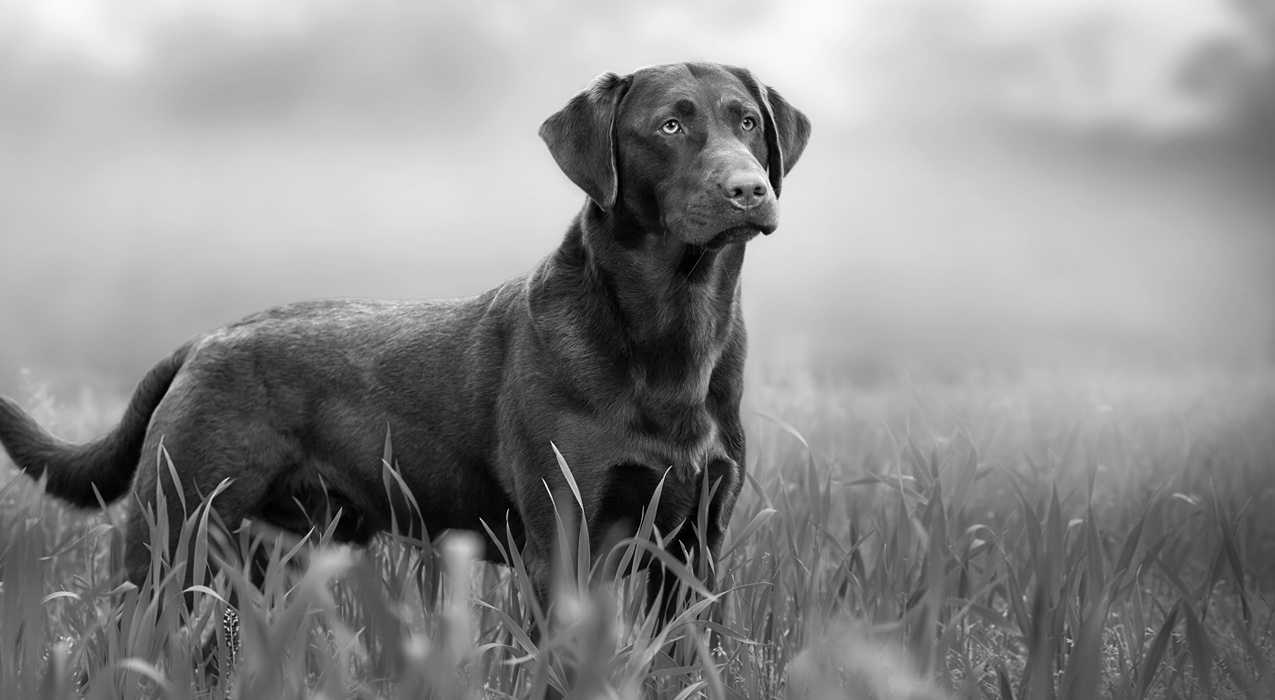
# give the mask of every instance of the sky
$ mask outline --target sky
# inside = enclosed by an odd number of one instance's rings
[[[852,114],[871,112],[868,86],[880,55],[914,52],[916,36],[900,36],[898,19],[932,15],[932,21],[906,22],[907,33],[953,30],[941,26],[958,7],[961,29],[972,40],[1010,51],[1025,48],[1042,62],[1034,86],[1021,86],[1005,98],[1022,110],[1062,111],[1058,118],[1084,120],[1111,114],[1149,126],[1176,126],[1205,117],[1169,84],[1175,66],[1194,48],[1215,38],[1235,42],[1261,61],[1271,50],[1234,5],[1223,0],[796,0],[783,2],[648,2],[640,13],[603,11],[566,32],[584,53],[624,53],[623,46],[667,45],[745,63],[765,45],[765,66],[787,82],[817,94],[824,106]],[[36,55],[78,52],[108,70],[129,71],[158,59],[148,39],[166,24],[194,17],[227,25],[243,33],[288,35],[303,32],[322,16],[349,10],[356,3],[328,0],[2,0],[0,18],[21,29]],[[516,42],[537,26],[533,16],[547,8],[571,8],[572,2],[548,1],[481,0],[464,4],[494,31]],[[1078,34],[1105,35],[1112,46],[1104,63],[1104,85],[1087,85],[1074,53]],[[856,76],[853,82],[843,80],[847,62]],[[439,7],[459,4],[445,0],[429,4]],[[620,28],[611,20],[618,16],[624,20]],[[394,6],[383,1],[368,5]]]
[[[535,128],[596,74],[674,60],[717,60],[746,66],[811,116],[816,134],[784,189],[780,232],[751,245],[743,285],[755,365],[784,362],[863,382],[899,377],[915,365],[1006,366],[1056,354],[1141,361],[1187,358],[1247,362],[1275,359],[1275,213],[1270,202],[1272,159],[1249,146],[1242,117],[1270,91],[1270,29],[1223,0],[828,0],[605,3],[560,0],[400,2],[197,0],[0,0],[0,259],[7,267],[0,279],[0,391],[12,391],[22,366],[64,388],[126,389],[147,366],[186,338],[267,306],[316,296],[432,297],[476,293],[528,268],[553,249],[584,196],[556,169]]]

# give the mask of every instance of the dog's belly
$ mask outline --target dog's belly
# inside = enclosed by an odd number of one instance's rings
[[[438,418],[442,414],[417,405],[417,411],[403,412],[367,407],[355,417],[344,411],[345,420],[329,420],[308,445],[293,487],[302,492],[314,490],[321,483],[337,490],[361,519],[358,531],[387,531],[395,529],[413,536],[435,538],[447,529],[467,529],[483,534],[488,527],[504,539],[507,522],[517,542],[522,542],[522,523],[512,500],[496,478],[482,441],[469,432],[457,430],[455,424]],[[498,552],[488,546],[487,556],[499,556]],[[396,473],[386,470],[386,457]]]
[[[340,511],[335,532],[336,540],[364,545],[379,532],[397,532],[420,539],[432,539],[451,529],[467,529],[484,536],[488,527],[504,542],[507,527],[517,546],[522,546],[523,525],[516,508],[483,463],[465,464],[454,462],[428,464],[406,447],[393,460],[397,474],[392,474],[369,459],[354,464],[309,454],[268,488],[272,495],[254,516],[280,527],[302,534],[312,526],[324,527]],[[499,558],[499,551],[489,546],[485,555]]]

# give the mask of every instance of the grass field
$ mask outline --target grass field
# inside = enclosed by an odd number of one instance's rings
[[[247,590],[233,570],[209,571],[210,555],[254,545],[250,537],[220,548],[208,517],[191,503],[194,546],[171,562],[157,560],[147,587],[129,591],[111,574],[121,548],[115,509],[96,515],[69,512],[4,462],[0,483],[0,695],[17,698],[357,697],[534,698],[574,667],[581,698],[1023,698],[1028,699],[1275,698],[1275,607],[1275,374],[1270,371],[1052,369],[864,388],[830,386],[803,372],[759,372],[749,391],[750,470],[718,568],[721,598],[712,598],[683,570],[686,613],[662,632],[641,611],[642,574],[607,583],[587,571],[591,552],[564,547],[552,625],[543,633],[514,551],[511,569],[472,562],[468,539],[447,539],[437,555],[424,555],[403,536],[386,536],[368,551],[321,547],[313,552],[261,539],[273,562],[261,595]],[[122,399],[56,403],[34,381],[21,400],[60,435],[81,440],[108,428]],[[230,682],[214,684],[191,659],[208,633],[217,641],[220,668],[232,667],[220,628],[224,602],[239,587],[242,647]],[[174,568],[195,567],[197,610],[191,620],[181,605],[155,605],[181,596],[181,575]],[[632,541],[614,554],[632,562],[648,546]],[[293,558],[307,563],[300,572],[280,565]],[[177,537],[160,523],[155,538]]]

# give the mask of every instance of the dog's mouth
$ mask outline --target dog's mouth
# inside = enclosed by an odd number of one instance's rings
[[[746,243],[760,234],[766,234],[770,232],[754,225],[741,225],[729,228],[719,233],[702,245],[704,249],[715,250],[729,245]]]

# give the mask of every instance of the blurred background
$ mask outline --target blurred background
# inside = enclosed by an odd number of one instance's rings
[[[566,0],[0,0],[0,392],[13,393],[24,367],[62,391],[88,386],[107,393],[126,392],[151,364],[188,337],[264,307],[316,296],[431,297],[475,294],[531,267],[554,248],[585,197],[558,170],[535,133],[540,123],[597,73],[677,60],[713,60],[746,66],[812,117],[815,137],[785,185],[779,232],[750,244],[744,284],[754,368],[793,367],[862,387],[920,375],[942,378],[1052,364],[1259,367],[1275,360],[1275,0],[654,0],[640,4]]]

